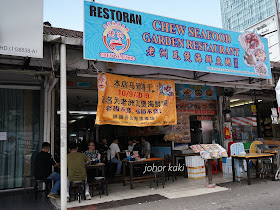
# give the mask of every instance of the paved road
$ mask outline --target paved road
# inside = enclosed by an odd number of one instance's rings
[[[161,210],[174,209],[183,210],[187,209],[206,210],[204,209],[211,210],[223,209],[230,210],[236,209],[257,210],[264,210],[268,209],[275,210],[280,210],[280,181],[260,180],[252,180],[252,185],[248,186],[245,182],[241,183],[227,183],[220,186],[229,188],[230,190],[221,192],[191,197],[164,200],[126,206],[118,208],[114,208],[114,210],[141,210],[156,209]]]

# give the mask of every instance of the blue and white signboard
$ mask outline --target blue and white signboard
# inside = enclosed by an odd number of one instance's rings
[[[267,39],[259,37],[255,32],[248,32],[240,33],[183,21],[115,7],[99,4],[84,0],[84,59],[95,60],[101,60],[111,62],[117,62],[130,64],[152,66],[177,69],[233,75],[250,77],[265,78],[271,78],[271,73]]]
[[[211,86],[201,85],[196,85],[182,84],[178,84],[177,87],[179,93],[179,97],[182,99],[205,99],[216,100],[216,88]]]

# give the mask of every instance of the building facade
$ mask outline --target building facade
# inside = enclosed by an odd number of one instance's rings
[[[274,14],[274,1],[272,0],[248,0],[244,1],[236,0],[220,0],[222,23],[223,28],[226,29],[234,31],[242,31],[247,28]],[[278,0],[278,5],[280,1],[280,0]]]
[[[247,28],[245,28],[245,31],[255,31],[261,36],[267,38],[269,49],[269,57],[270,61],[277,62],[279,62],[280,60],[279,49],[279,41],[277,31],[277,27],[274,15],[271,16],[255,24],[250,26]]]

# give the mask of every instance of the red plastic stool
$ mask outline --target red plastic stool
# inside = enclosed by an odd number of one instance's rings
[[[211,161],[212,169],[212,174],[218,174],[217,165],[215,161]],[[206,164],[206,172],[208,175],[208,166],[207,168],[208,164],[209,161],[207,161]]]
[[[220,172],[223,172],[222,162],[222,158],[221,158],[217,161],[219,162],[219,166]]]

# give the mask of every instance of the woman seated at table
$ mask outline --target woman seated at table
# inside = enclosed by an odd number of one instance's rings
[[[90,161],[96,161],[96,162],[100,159],[100,155],[99,151],[95,149],[95,145],[94,142],[90,141],[88,144],[88,149],[85,153],[86,156],[90,158]]]

